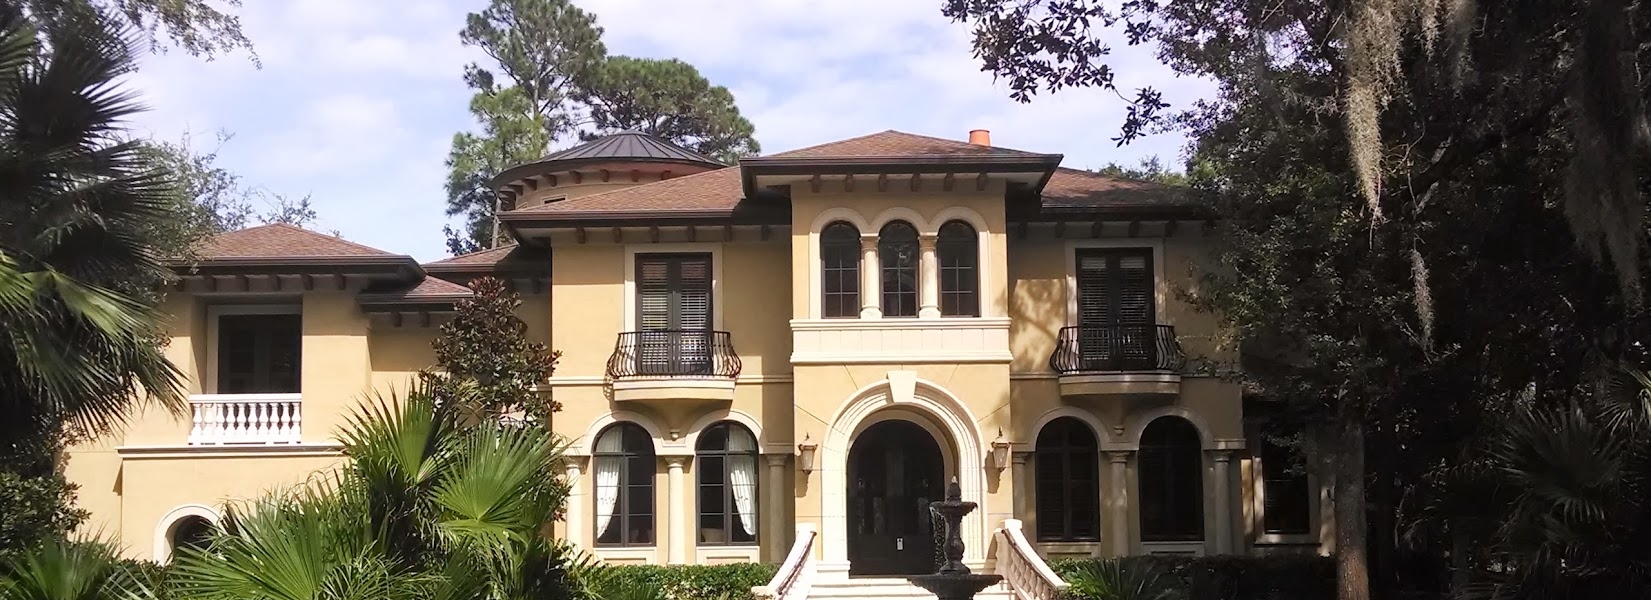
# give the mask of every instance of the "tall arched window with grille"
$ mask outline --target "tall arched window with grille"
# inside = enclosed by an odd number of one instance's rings
[[[980,315],[979,300],[979,246],[977,231],[966,222],[954,220],[946,223],[939,229],[936,245],[938,263],[939,299],[942,316],[955,317],[972,317]]]
[[[695,471],[698,494],[699,530],[698,544],[703,545],[755,545],[757,541],[758,522],[757,503],[758,499],[757,448],[754,436],[742,425],[726,421],[712,425],[698,436]]]
[[[1139,508],[1142,541],[1190,541],[1203,539],[1204,528],[1202,482],[1203,469],[1201,439],[1195,426],[1181,417],[1165,416],[1156,419],[1147,426],[1141,435],[1138,457]]]
[[[884,317],[916,317],[918,313],[919,293],[919,248],[917,231],[912,225],[904,221],[893,221],[883,226],[879,233],[878,250],[880,263],[882,288],[881,309]]]
[[[635,423],[617,423],[605,429],[598,435],[593,458],[593,473],[595,481],[595,518],[596,544],[604,546],[650,546],[654,544],[654,484],[656,464],[652,438],[645,429]]]
[[[860,233],[854,225],[839,221],[827,226],[820,234],[821,280],[821,317],[839,318],[858,317],[861,308],[860,293]]]
[[[1037,539],[1042,542],[1055,541],[1093,541],[1099,539],[1099,451],[1096,436],[1089,426],[1076,418],[1062,417],[1051,421],[1039,431],[1034,454]]]

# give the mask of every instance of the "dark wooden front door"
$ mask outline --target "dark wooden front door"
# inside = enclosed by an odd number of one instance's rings
[[[929,502],[941,500],[944,492],[943,460],[938,444],[925,429],[908,421],[892,420],[874,424],[859,435],[851,447],[848,464],[848,551],[851,575],[911,575],[932,573],[937,569],[936,530],[929,508]]]

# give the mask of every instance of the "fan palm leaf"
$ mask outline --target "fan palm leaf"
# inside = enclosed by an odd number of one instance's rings
[[[48,540],[34,552],[18,558],[13,564],[0,565],[0,598],[7,600],[142,600],[153,597],[149,590],[121,563],[116,552],[108,543],[101,541]]]
[[[185,409],[178,370],[166,360],[159,347],[161,318],[150,306],[154,287],[170,275],[151,243],[155,227],[172,216],[170,179],[143,159],[136,144],[118,139],[124,120],[141,109],[132,92],[120,85],[120,77],[132,70],[135,49],[126,32],[97,19],[66,20],[42,33],[33,29],[13,10],[0,10],[0,311],[0,409],[36,424],[62,423],[79,432],[100,433],[124,424],[136,400],[155,400],[178,413]]]

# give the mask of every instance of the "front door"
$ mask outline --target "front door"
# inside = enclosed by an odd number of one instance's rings
[[[940,531],[928,503],[944,499],[943,462],[938,444],[926,430],[910,421],[891,420],[874,424],[857,437],[851,448],[848,463],[848,551],[851,575],[912,575],[933,573],[937,568]]]

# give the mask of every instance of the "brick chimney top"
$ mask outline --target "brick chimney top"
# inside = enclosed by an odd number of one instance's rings
[[[987,146],[991,146],[990,131],[985,129],[975,129],[970,131],[968,140],[970,144],[976,145]]]

